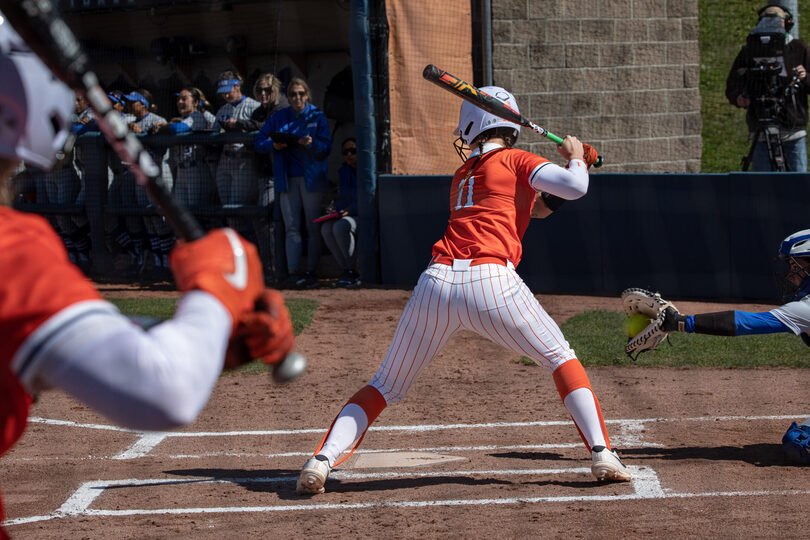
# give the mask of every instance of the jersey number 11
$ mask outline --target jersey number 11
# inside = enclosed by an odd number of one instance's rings
[[[468,208],[473,206],[473,191],[475,180],[475,176],[470,176],[460,180],[458,187],[458,194],[456,204],[453,210],[458,210],[462,208]],[[464,198],[465,187],[467,191],[467,196]]]

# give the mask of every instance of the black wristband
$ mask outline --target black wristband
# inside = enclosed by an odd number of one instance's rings
[[[541,196],[545,205],[553,212],[559,209],[566,201],[565,199],[549,193],[543,192]]]
[[[736,336],[735,311],[718,312],[694,315],[694,332],[697,333],[721,336]]]
[[[665,312],[665,316],[661,326],[661,330],[668,332],[680,331],[681,332],[685,331],[686,316],[679,313],[671,307],[668,307]]]

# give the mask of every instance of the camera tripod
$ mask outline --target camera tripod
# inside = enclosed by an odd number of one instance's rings
[[[771,171],[780,172],[787,172],[789,169],[785,159],[779,125],[774,124],[764,124],[759,126],[754,134],[752,143],[748,154],[742,158],[742,171],[747,171],[751,163],[756,146],[762,136],[767,148]]]

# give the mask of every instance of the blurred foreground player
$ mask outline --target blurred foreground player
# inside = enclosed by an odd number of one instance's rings
[[[450,218],[444,237],[433,246],[433,257],[427,269],[423,272],[400,319],[391,344],[376,375],[345,404],[311,459],[304,465],[296,487],[300,494],[320,494],[332,468],[347,458],[340,456],[353,445],[356,449],[369,426],[385,407],[401,400],[422,371],[459,329],[471,330],[519,354],[527,356],[551,373],[562,401],[571,416],[592,459],[591,471],[598,480],[629,481],[632,475],[611,448],[601,409],[582,365],[559,328],[515,271],[522,257],[522,238],[532,217],[547,217],[565,201],[582,197],[590,184],[583,145],[576,137],[566,137],[558,150],[568,164],[565,169],[539,156],[514,148],[521,126],[492,115],[466,101],[462,104],[456,134],[472,151],[468,159],[459,148],[465,163],[455,172],[450,192]],[[485,87],[480,90],[503,101],[517,112],[517,104],[512,94],[499,87]]]
[[[180,290],[184,291],[174,318],[146,330],[132,322],[107,301],[69,260],[64,245],[45,219],[0,205],[0,366],[0,456],[21,437],[34,395],[47,388],[60,388],[121,425],[139,430],[164,430],[186,425],[195,419],[208,400],[227,357],[231,360],[244,342],[251,356],[275,364],[293,348],[293,330],[280,293],[264,290],[261,265],[255,247],[229,229],[214,231],[200,240],[179,245],[171,254],[171,267]],[[0,21],[0,187],[6,196],[10,177],[21,161],[45,169],[51,168],[68,135],[75,94],[56,79],[11,29]],[[257,301],[267,309],[254,312]],[[0,524],[4,517],[0,500]],[[0,528],[0,539],[8,535]]]

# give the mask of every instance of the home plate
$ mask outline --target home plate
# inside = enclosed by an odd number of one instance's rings
[[[352,466],[353,469],[362,468],[377,468],[410,467],[428,466],[460,461],[469,461],[467,457],[445,455],[433,453],[421,452],[385,452],[383,453],[371,453],[358,455]]]

